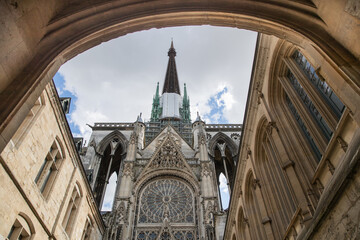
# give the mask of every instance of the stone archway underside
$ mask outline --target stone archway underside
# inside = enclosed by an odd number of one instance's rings
[[[11,56],[5,56],[0,63],[3,69],[11,69],[0,75],[0,133],[0,151],[11,138],[13,133],[31,107],[31,103],[39,96],[45,85],[51,79],[62,64],[80,53],[105,41],[137,31],[155,28],[190,25],[208,25],[232,27],[251,30],[278,36],[306,49],[315,47],[319,53],[327,57],[332,64],[340,69],[341,73],[351,86],[359,91],[360,67],[359,58],[360,50],[346,47],[347,43],[340,43],[341,39],[320,15],[324,14],[309,0],[301,0],[295,1],[283,0],[268,2],[239,0],[235,1],[226,0],[214,1],[201,0],[194,2],[186,2],[179,0],[149,1],[112,1],[96,0],[80,1],[76,0],[62,1],[53,1],[31,0],[25,7],[22,2],[16,3],[1,3],[5,13],[1,18],[16,25],[23,48],[14,45],[10,36],[6,36],[5,40],[1,42],[0,49],[10,48],[6,52],[12,51],[13,61],[9,60]],[[354,35],[360,31],[358,26]],[[333,4],[337,0],[330,0]],[[33,20],[28,23],[24,20]],[[318,4],[323,3],[319,0]]]

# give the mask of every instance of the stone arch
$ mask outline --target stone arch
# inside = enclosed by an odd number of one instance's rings
[[[238,151],[237,147],[233,140],[228,136],[221,131],[212,137],[208,145],[210,155],[213,160],[215,164],[216,177],[218,186],[220,183],[220,176],[222,172],[226,178],[227,182],[231,190],[233,187],[233,180],[235,172],[234,173],[235,166],[235,162]],[[217,144],[225,144],[224,152],[220,150],[220,146]]]
[[[246,228],[247,228],[246,224],[248,224],[248,219],[245,218],[243,208],[241,205],[239,209],[238,208],[237,219],[237,228],[239,239],[240,240],[245,240],[250,238],[250,236],[247,236],[247,232]]]
[[[80,198],[83,197],[83,191],[81,187],[81,185],[79,181],[77,181],[76,180],[75,185],[74,187],[79,194]]]
[[[217,148],[216,143],[220,140],[224,141],[230,149],[232,157],[233,157],[238,154],[238,148],[231,138],[222,132],[220,132],[216,134],[210,139],[208,146],[209,146],[209,151],[211,156],[214,156],[214,153],[216,146]]]
[[[200,194],[200,187],[197,181],[192,174],[190,174],[187,172],[180,169],[176,170],[170,169],[164,169],[158,170],[156,169],[148,172],[140,178],[138,178],[134,185],[133,190],[134,188],[134,192],[138,192],[148,181],[159,176],[172,176],[180,178],[187,182],[193,189],[196,194]]]
[[[115,130],[102,139],[96,148],[99,155],[101,156],[100,161],[95,170],[94,177],[95,181],[93,190],[94,192],[96,202],[100,209],[105,195],[106,189],[109,179],[115,171],[118,177],[121,170],[123,159],[125,155],[128,143],[125,136],[117,130]]]
[[[235,233],[234,233],[231,239],[234,240],[236,240],[236,237]]]
[[[64,147],[62,142],[60,138],[58,137],[60,136],[56,136],[55,139],[55,141],[54,141],[59,151],[59,153],[61,157],[61,159],[65,159],[66,157],[65,153],[67,152],[65,150],[64,152]]]
[[[19,212],[19,214],[18,215],[22,217],[24,220],[25,218],[25,220],[28,225],[30,229],[31,234],[32,236],[36,233],[34,225],[31,220],[31,219],[28,215],[23,212]]]
[[[104,154],[104,150],[105,151],[107,146],[109,145],[112,140],[117,139],[118,139],[119,144],[116,145],[116,148],[117,147],[121,146],[122,150],[121,154],[124,154],[127,148],[128,142],[126,138],[120,131],[116,130],[112,132],[111,132],[100,141],[96,149],[99,154]]]
[[[245,207],[247,214],[249,218],[249,227],[251,239],[267,239],[266,233],[264,227],[262,223],[263,218],[262,217],[263,213],[260,206],[260,201],[263,201],[262,197],[259,198],[255,188],[259,188],[258,183],[258,179],[254,179],[253,170],[249,170],[246,175],[245,182]]]

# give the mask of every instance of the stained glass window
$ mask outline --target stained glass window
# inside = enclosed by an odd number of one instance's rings
[[[189,187],[180,181],[172,179],[161,179],[148,184],[143,191],[140,200],[140,214],[138,222],[141,223],[162,223],[164,219],[166,210],[168,212],[168,217],[171,223],[193,223],[194,219],[193,196]]]

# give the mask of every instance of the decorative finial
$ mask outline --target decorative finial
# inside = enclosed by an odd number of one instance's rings
[[[200,121],[201,123],[202,121],[202,120],[200,116],[198,110],[197,112],[197,117],[195,121],[196,122]]]
[[[143,123],[143,121],[141,117],[142,115],[142,114],[141,112],[139,116],[138,114],[137,121],[135,122],[139,122]]]

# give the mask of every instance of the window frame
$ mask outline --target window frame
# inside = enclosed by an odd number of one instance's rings
[[[45,197],[48,197],[54,185],[57,176],[62,164],[64,157],[59,140],[55,139],[50,148],[34,180],[34,181],[42,195]]]

